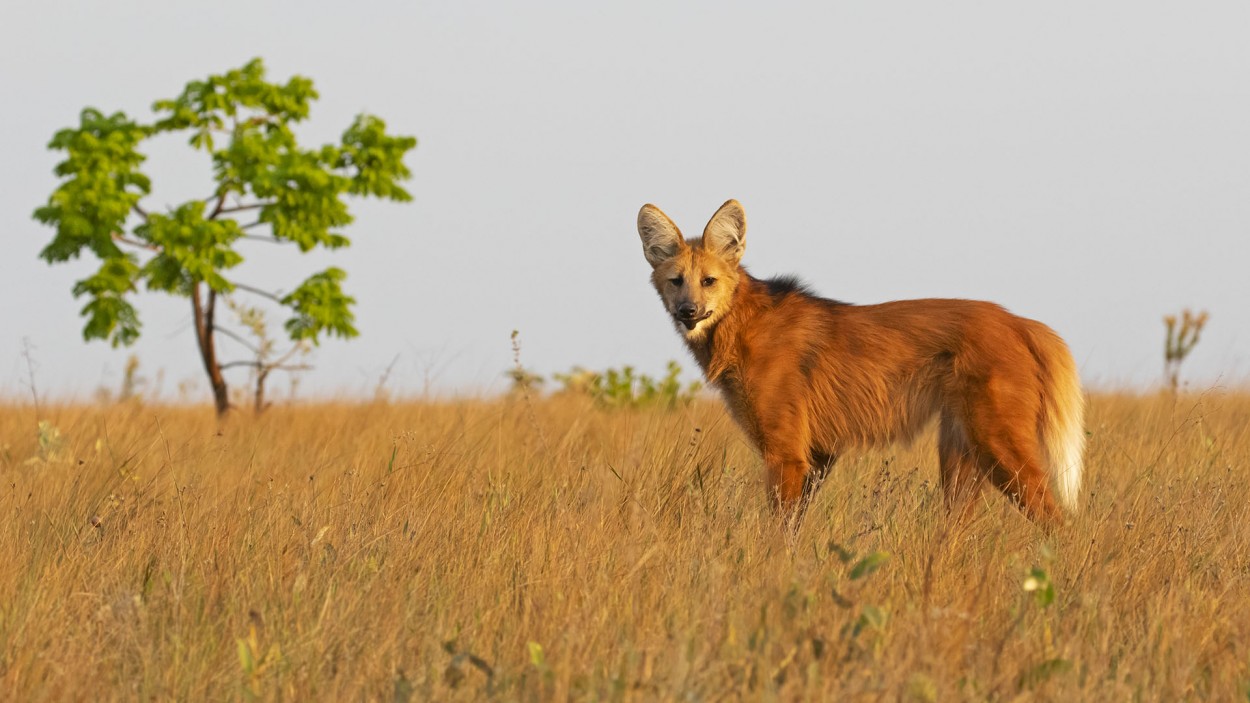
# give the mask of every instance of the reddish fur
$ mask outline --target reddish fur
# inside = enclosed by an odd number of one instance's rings
[[[949,504],[977,490],[986,480],[1004,492],[1033,520],[1052,525],[1063,520],[1048,481],[1049,450],[1044,444],[1066,416],[1080,417],[1082,402],[1071,356],[1061,339],[1045,325],[1010,314],[998,305],[979,301],[924,299],[859,306],[818,298],[796,285],[755,279],[736,263],[744,244],[745,222],[735,256],[725,257],[709,240],[681,242],[675,255],[655,267],[654,282],[671,313],[682,300],[693,298],[718,314],[701,336],[687,336],[686,342],[711,384],[721,390],[732,414],[762,455],[768,471],[768,489],[778,507],[792,512],[837,457],[848,450],[913,438],[935,415],[939,417],[939,454],[942,484]],[[681,293],[670,281],[678,271],[694,280],[717,279],[711,286]]]

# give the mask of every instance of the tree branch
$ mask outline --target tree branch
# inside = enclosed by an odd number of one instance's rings
[[[233,362],[228,362],[221,365],[221,369],[224,370],[237,367],[260,367],[262,363],[255,361],[231,361]]]
[[[260,241],[273,244],[287,244],[294,243],[290,240],[278,239],[277,237],[245,234],[240,238],[251,240]]]
[[[223,190],[218,197],[215,205],[213,209],[206,219],[213,220],[219,215],[223,213],[223,206],[228,193]]]
[[[136,240],[129,239],[120,233],[114,232],[112,235],[112,239],[117,242],[145,249],[156,252],[160,252],[161,248],[153,244]]]
[[[245,361],[242,360],[225,363],[219,367],[223,370],[235,367],[251,367],[266,371],[277,370],[289,371],[306,370],[311,370],[315,367],[307,364],[289,365],[267,364],[257,361]]]
[[[214,331],[219,332],[223,334],[242,345],[250,351],[259,356],[261,352],[260,350],[240,335],[228,329],[218,326],[213,326]]]
[[[269,224],[260,220],[258,220],[248,224],[240,226],[240,229],[245,230],[267,224]]]
[[[250,210],[259,209],[274,204],[271,202],[261,202],[236,206],[220,208],[215,211],[216,214],[226,214]]]
[[[148,218],[148,214],[137,202],[133,206],[133,210],[144,219],[147,220]]]
[[[305,347],[300,343],[292,347],[274,362],[273,366],[278,367],[282,367],[286,362],[289,359],[295,354]]]
[[[248,285],[233,281],[229,282],[236,288],[250,293],[264,297],[277,303],[282,304],[281,298],[274,294]]]

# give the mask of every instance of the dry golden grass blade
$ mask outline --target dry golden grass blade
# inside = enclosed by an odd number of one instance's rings
[[[987,495],[964,522],[947,519],[939,490],[931,437],[909,447],[848,457],[831,472],[795,537],[782,530],[765,506],[761,464],[712,401],[676,411],[604,410],[575,398],[290,407],[216,424],[210,411],[144,406],[0,408],[0,508],[7,524],[0,536],[0,697],[16,700],[315,700],[853,700],[1243,700],[1250,685],[1250,436],[1250,396],[1097,396],[1092,399],[1083,512],[1048,537],[995,495]]]

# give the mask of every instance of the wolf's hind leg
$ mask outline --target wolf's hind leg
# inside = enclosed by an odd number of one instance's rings
[[[952,513],[959,512],[961,520],[967,519],[983,489],[985,477],[981,471],[977,451],[968,438],[962,423],[948,411],[941,414],[939,433],[940,482],[948,511]]]
[[[987,387],[984,393],[969,408],[968,440],[975,448],[981,473],[996,487],[1009,497],[1030,519],[1046,527],[1057,526],[1063,522],[1063,517],[1055,502],[1043,467],[1041,446],[1037,432],[1037,416],[1041,409],[1030,403],[1034,397],[1005,384]]]

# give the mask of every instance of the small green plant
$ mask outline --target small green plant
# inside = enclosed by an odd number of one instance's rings
[[[845,657],[865,656],[875,658],[881,653],[892,612],[888,606],[866,602],[864,594],[873,591],[865,588],[867,580],[891,560],[891,555],[884,551],[874,551],[861,556],[847,547],[832,541],[826,545],[825,557],[833,556],[842,564],[842,573],[839,579],[837,568],[829,572],[832,583],[829,591],[835,606],[846,610],[857,609],[859,614],[843,625],[840,635],[846,649]]]
[[[680,380],[681,368],[674,360],[667,364],[665,376],[658,379],[635,371],[631,365],[618,369],[609,369],[602,373],[589,371],[578,366],[566,374],[553,374],[554,379],[560,383],[564,392],[589,395],[601,406],[623,408],[660,407],[669,409],[691,402],[702,388],[702,384],[696,381],[683,385]]]
[[[538,685],[542,699],[551,699],[553,693],[554,673],[547,661],[546,655],[542,646],[538,642],[528,641],[527,646],[530,662],[539,679]]]
[[[59,429],[48,420],[39,420],[37,428],[38,453],[24,462],[27,465],[45,465],[59,462],[69,457],[64,447],[65,441]]]
[[[266,647],[262,646],[259,629],[260,615],[253,611],[250,615],[251,620],[246,638],[236,638],[236,651],[243,678],[243,694],[250,700],[260,699],[262,693],[262,682],[265,675],[282,664],[284,657],[278,644],[274,643]]]
[[[1178,391],[1180,368],[1183,361],[1192,351],[1198,342],[1202,331],[1209,318],[1207,311],[1195,314],[1185,308],[1180,316],[1167,314],[1163,319],[1166,327],[1164,374],[1169,388],[1174,394]]]
[[[1017,679],[1017,688],[1022,690],[1034,688],[1054,676],[1071,670],[1073,666],[1071,661],[1058,656],[1054,643],[1053,633],[1049,619],[1043,618],[1041,624],[1041,650],[1043,654],[1042,661],[1034,666],[1021,672]],[[1034,603],[1038,611],[1044,613],[1054,604],[1056,596],[1054,585],[1045,569],[1034,566],[1022,583],[1022,590],[1031,595]]]
[[[1039,567],[1034,567],[1027,578],[1023,581],[1022,587],[1025,592],[1032,593],[1035,602],[1040,609],[1045,609],[1053,603],[1055,598],[1055,590],[1046,571]]]

